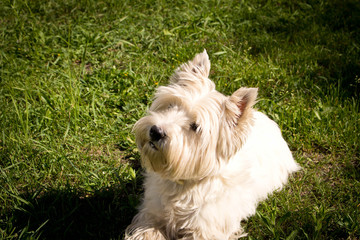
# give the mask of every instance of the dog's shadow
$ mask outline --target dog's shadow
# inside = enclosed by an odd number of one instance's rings
[[[126,182],[116,186],[100,190],[90,195],[82,194],[78,193],[73,187],[68,187],[62,190],[48,190],[38,196],[28,194],[21,196],[24,203],[20,205],[10,214],[13,227],[19,231],[26,233],[25,238],[33,237],[43,239],[122,239],[126,227],[131,221],[136,212],[136,205],[138,205],[141,188],[141,184]],[[137,185],[136,189],[134,189],[134,185]]]

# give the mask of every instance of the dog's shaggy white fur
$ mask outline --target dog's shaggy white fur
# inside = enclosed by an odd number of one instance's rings
[[[236,239],[243,233],[239,222],[255,213],[258,202],[266,198],[268,194],[282,187],[286,182],[289,174],[299,169],[276,123],[263,114],[253,109],[257,94],[257,88],[240,88],[230,96],[226,96],[216,91],[214,83],[209,79],[210,61],[205,50],[187,63],[180,66],[170,80],[170,85],[158,87],[154,100],[147,115],[139,120],[134,127],[137,145],[141,154],[142,164],[146,170],[144,199],[139,211],[126,231],[126,239],[188,239],[217,240]]]

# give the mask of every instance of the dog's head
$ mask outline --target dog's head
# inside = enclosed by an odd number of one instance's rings
[[[156,172],[164,178],[176,181],[180,180],[197,179],[216,174],[222,164],[226,163],[239,149],[246,139],[248,129],[252,122],[252,105],[256,102],[257,88],[240,88],[230,96],[225,96],[215,90],[215,84],[209,79],[210,61],[205,49],[203,53],[197,54],[193,60],[180,66],[171,78],[169,86],[162,86],[157,89],[154,100],[146,116],[142,118],[135,124],[134,129],[137,144],[141,154],[142,164],[147,170]]]

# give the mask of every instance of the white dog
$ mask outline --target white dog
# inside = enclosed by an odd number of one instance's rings
[[[266,198],[268,194],[282,187],[286,182],[289,174],[299,169],[276,123],[263,114],[253,109],[257,94],[257,88],[240,88],[230,96],[225,96],[217,91],[213,82],[209,79],[210,63],[207,53],[205,51],[195,56],[193,60],[180,66],[170,80],[170,85],[158,87],[154,100],[147,115],[139,120],[134,127],[138,148],[141,154],[142,164],[146,170],[144,186],[145,190],[144,199],[139,211],[126,231],[126,239],[167,239],[171,240],[180,239],[222,240],[237,239],[242,233],[240,222],[255,213],[258,202]]]

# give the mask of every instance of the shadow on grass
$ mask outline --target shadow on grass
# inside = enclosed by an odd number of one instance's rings
[[[23,200],[30,201],[12,212],[12,218],[13,226],[17,229],[25,229],[28,231],[37,232],[36,236],[40,236],[41,239],[122,239],[126,227],[130,222],[136,211],[135,206],[139,203],[138,195],[128,193],[123,186],[100,190],[90,195],[81,194],[70,188],[63,190],[52,190],[37,197],[30,196],[23,196]]]

